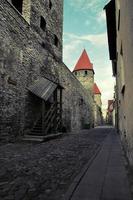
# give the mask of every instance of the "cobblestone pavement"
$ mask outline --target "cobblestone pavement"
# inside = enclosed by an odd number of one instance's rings
[[[65,200],[71,199],[72,200],[132,200],[131,196],[129,184],[127,176],[127,171],[125,167],[125,159],[123,155],[122,147],[121,145],[120,138],[115,129],[112,129],[110,134],[106,138],[103,143],[102,147],[100,151],[86,171],[76,186],[72,192]]]
[[[80,133],[74,134],[69,134],[58,139],[52,140],[51,141],[39,144],[18,143],[12,144],[1,144],[0,147],[0,200],[59,200],[63,199],[65,193],[75,177],[81,170],[91,157],[95,155],[101,145],[103,141],[109,133],[109,129],[101,129],[101,131],[98,129],[93,129],[89,131],[85,130]]]

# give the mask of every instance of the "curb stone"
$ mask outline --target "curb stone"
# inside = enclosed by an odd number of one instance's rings
[[[103,144],[99,147],[98,148],[96,152],[93,156],[83,168],[80,173],[76,176],[74,180],[70,186],[68,190],[64,196],[63,200],[71,200],[72,197],[74,193],[80,182],[84,176],[94,160],[97,156],[101,150],[101,149],[103,145]]]

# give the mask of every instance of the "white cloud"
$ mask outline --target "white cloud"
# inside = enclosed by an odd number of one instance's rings
[[[90,26],[91,25],[91,21],[90,20],[86,20],[85,23],[86,26]]]
[[[100,23],[107,21],[106,20],[105,10],[104,12],[102,9],[102,11],[98,13],[97,17],[97,21]]]
[[[74,58],[74,54],[76,54],[76,53],[80,48],[81,45],[82,47],[82,42],[79,40],[72,40],[74,41],[70,41],[65,44],[64,43],[63,54],[63,59],[64,61],[72,71],[74,65],[76,61]]]
[[[72,8],[85,10],[90,9],[94,9],[92,10],[99,8],[101,3],[101,0],[69,0],[70,5],[74,7]]]
[[[109,60],[107,46],[108,46],[107,35],[106,31],[103,25],[104,24],[105,25],[106,18],[105,13],[103,10],[104,5],[109,1],[107,0],[66,0],[69,4],[69,5],[73,7],[72,9],[77,11],[83,13],[83,17],[86,16],[82,21],[84,26],[87,26],[82,28],[87,28],[90,33],[90,34],[86,34],[80,35],[73,33],[67,32],[69,33],[64,33],[64,46],[63,59],[64,61],[70,69],[71,70],[73,69],[83,49],[86,48],[90,57],[90,59],[94,66],[95,75],[95,79],[102,93],[103,110],[107,110],[107,106],[108,100],[113,98],[114,84],[114,80],[112,76],[112,70],[111,63]],[[105,32],[98,34],[92,34],[93,33],[91,32],[96,33],[101,30],[101,31],[104,30]],[[74,20],[78,20],[78,17],[75,19]],[[79,31],[82,32],[84,31]]]
[[[90,42],[94,45],[98,46],[101,45],[99,46],[104,45],[108,44],[107,43],[107,37],[106,33],[102,33],[104,34],[90,35],[85,35],[80,37],[81,40],[85,40]]]
[[[101,91],[102,95],[103,110],[106,110],[107,108],[108,101],[109,99],[113,99],[114,91],[115,80],[113,76],[112,78],[112,71],[111,62],[110,65],[103,65],[101,71],[100,69],[98,74],[98,70],[96,71],[97,73],[95,76],[95,79]]]
[[[92,50],[93,48],[93,53],[91,50],[91,56],[90,58],[94,65],[95,76],[95,80],[99,87],[102,93],[103,110],[106,110],[107,106],[108,100],[113,98],[114,84],[114,80],[112,76],[112,70],[111,63],[108,58],[108,53],[106,52],[107,46],[107,37],[106,33],[99,34],[93,35],[90,34],[81,36],[75,34],[69,33],[64,33],[64,38],[65,38],[64,42],[64,46],[63,59],[66,64],[70,69],[71,70],[73,69],[82,51],[85,47],[88,52],[90,57],[89,49],[90,45]]]
[[[99,34],[94,34],[96,35],[92,34],[94,35],[91,34],[79,36],[75,34],[67,33],[63,34],[65,35],[71,39],[72,40],[87,41],[93,44],[93,45],[100,46],[107,45],[107,36],[106,31],[105,33]]]

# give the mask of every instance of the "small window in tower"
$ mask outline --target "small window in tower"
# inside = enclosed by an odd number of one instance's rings
[[[40,26],[43,31],[47,30],[46,29],[46,23],[45,19],[41,16],[40,22]]]
[[[11,2],[16,9],[22,14],[22,12],[23,0],[11,0]]]
[[[77,72],[75,72],[75,75],[77,75]]]
[[[50,11],[52,8],[52,4],[51,0],[49,0],[49,7]]]
[[[85,71],[85,75],[89,74],[87,73],[89,72]]]
[[[54,44],[57,48],[59,44],[59,40],[57,36],[55,34],[54,36]]]

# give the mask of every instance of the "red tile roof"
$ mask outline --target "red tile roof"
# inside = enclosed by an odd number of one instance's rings
[[[91,63],[87,53],[85,49],[84,50],[81,55],[73,71],[84,70],[93,70],[93,64]]]
[[[101,93],[96,83],[94,83],[93,90],[94,94],[101,94]]]

